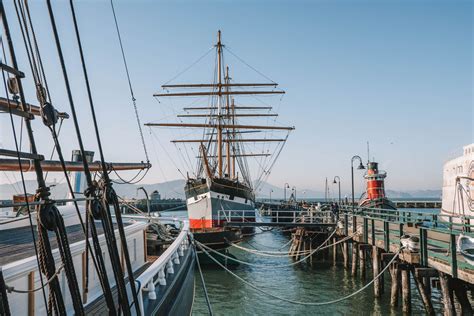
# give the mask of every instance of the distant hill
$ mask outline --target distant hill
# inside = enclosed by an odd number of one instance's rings
[[[387,190],[386,193],[389,198],[441,198],[442,194],[442,190],[413,190],[405,192],[395,191],[391,190]]]
[[[144,196],[142,192],[137,192],[137,188],[142,186],[147,190],[149,194],[155,190],[159,191],[162,198],[184,198],[184,190],[185,180],[179,179],[155,184],[115,184],[114,187],[119,196],[129,198],[135,198]],[[441,190],[417,190],[402,192],[403,191],[386,190],[388,198],[406,199],[413,198],[441,198]],[[271,197],[275,199],[282,199],[284,195],[283,187],[278,187],[264,181],[257,190],[256,194],[258,198],[269,198],[271,193]],[[0,185],[0,199],[3,200],[11,199],[13,195],[18,192],[22,193],[22,187],[20,182],[16,182],[13,186],[9,184],[4,184]],[[57,199],[66,198],[68,191],[66,183],[55,184],[53,183],[48,183],[51,187],[52,196]],[[297,188],[297,198],[320,198],[324,197],[324,192],[310,189],[305,189]],[[29,193],[33,193],[36,189],[36,181],[32,180],[27,180],[26,186]],[[286,190],[286,194],[287,198],[292,194],[291,188]],[[356,194],[357,198],[361,194]]]

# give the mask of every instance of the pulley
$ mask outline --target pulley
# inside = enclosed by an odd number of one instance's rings
[[[57,113],[52,104],[48,102],[46,102],[42,105],[41,110],[41,115],[43,122],[46,126],[52,126],[57,123],[58,119]]]
[[[102,218],[101,214],[102,206],[99,200],[93,199],[95,200],[90,201],[88,205],[88,210],[92,215],[94,219],[99,220]]]
[[[19,89],[18,82],[16,77],[10,77],[12,78],[8,78],[7,84],[9,93],[15,95],[19,94]]]
[[[59,215],[59,211],[55,205],[51,203],[47,203],[49,204],[42,205],[39,209],[38,214],[38,219],[40,224],[45,228],[50,231],[54,231],[56,229],[57,225],[57,216]]]

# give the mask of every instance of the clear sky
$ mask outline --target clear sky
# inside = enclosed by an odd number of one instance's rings
[[[441,189],[443,162],[461,153],[462,146],[473,142],[473,6],[471,1],[202,1],[117,1],[115,4],[142,122],[164,120],[165,110],[152,96],[166,82],[207,51],[214,43],[217,30],[222,30],[224,43],[247,62],[280,84],[286,93],[279,108],[280,122],[296,126],[268,181],[279,186],[286,182],[299,188],[323,189],[325,177],[341,176],[343,191],[349,190],[350,158],[357,153],[367,160],[366,141],[370,142],[371,154],[388,173],[387,187],[394,190]],[[144,159],[132,108],[109,1],[77,1],[77,13],[107,157],[111,161],[139,161]],[[74,95],[87,149],[96,149],[71,20],[68,1],[53,2]],[[69,111],[46,6],[38,1],[31,1],[33,19],[53,96],[53,102],[59,110]],[[155,131],[160,139],[160,145],[153,141],[148,129],[144,129],[153,168],[143,182],[152,183],[181,178],[175,166],[176,148],[168,143],[170,136],[161,130]],[[16,20],[14,8],[8,2],[7,11],[22,69],[31,78]],[[46,154],[52,150],[51,137],[39,120],[35,120],[34,127],[40,151]],[[77,147],[72,120],[64,124],[61,138],[66,156]],[[196,68],[189,69],[182,82],[209,78],[211,69]],[[6,148],[13,148],[8,121],[3,113],[1,120],[1,141]],[[31,82],[28,86],[30,100],[35,101]],[[241,79],[254,79],[243,70]],[[1,182],[6,182],[5,175],[0,175]]]

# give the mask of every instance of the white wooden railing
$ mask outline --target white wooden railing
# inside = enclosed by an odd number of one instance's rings
[[[144,309],[144,292],[147,292],[148,298],[150,300],[156,300],[155,284],[159,283],[159,285],[166,285],[166,275],[175,273],[173,266],[176,264],[180,264],[180,257],[184,256],[184,251],[190,246],[189,239],[189,221],[183,220],[183,226],[179,235],[174,241],[157,260],[138,277],[136,278],[139,300],[141,314],[145,316]]]

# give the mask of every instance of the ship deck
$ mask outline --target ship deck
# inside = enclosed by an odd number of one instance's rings
[[[13,229],[0,231],[0,266],[1,266],[33,256],[35,256],[35,251],[31,229],[30,227],[22,227]],[[71,244],[85,239],[85,237],[80,224],[69,226],[68,225],[67,230],[69,243]],[[49,232],[49,239],[53,249],[57,248],[56,238],[54,232]],[[103,231],[100,223],[96,223],[97,231],[99,235],[103,233]],[[38,236],[37,234],[36,227],[33,228],[36,241]],[[129,224],[124,223],[124,227]]]

